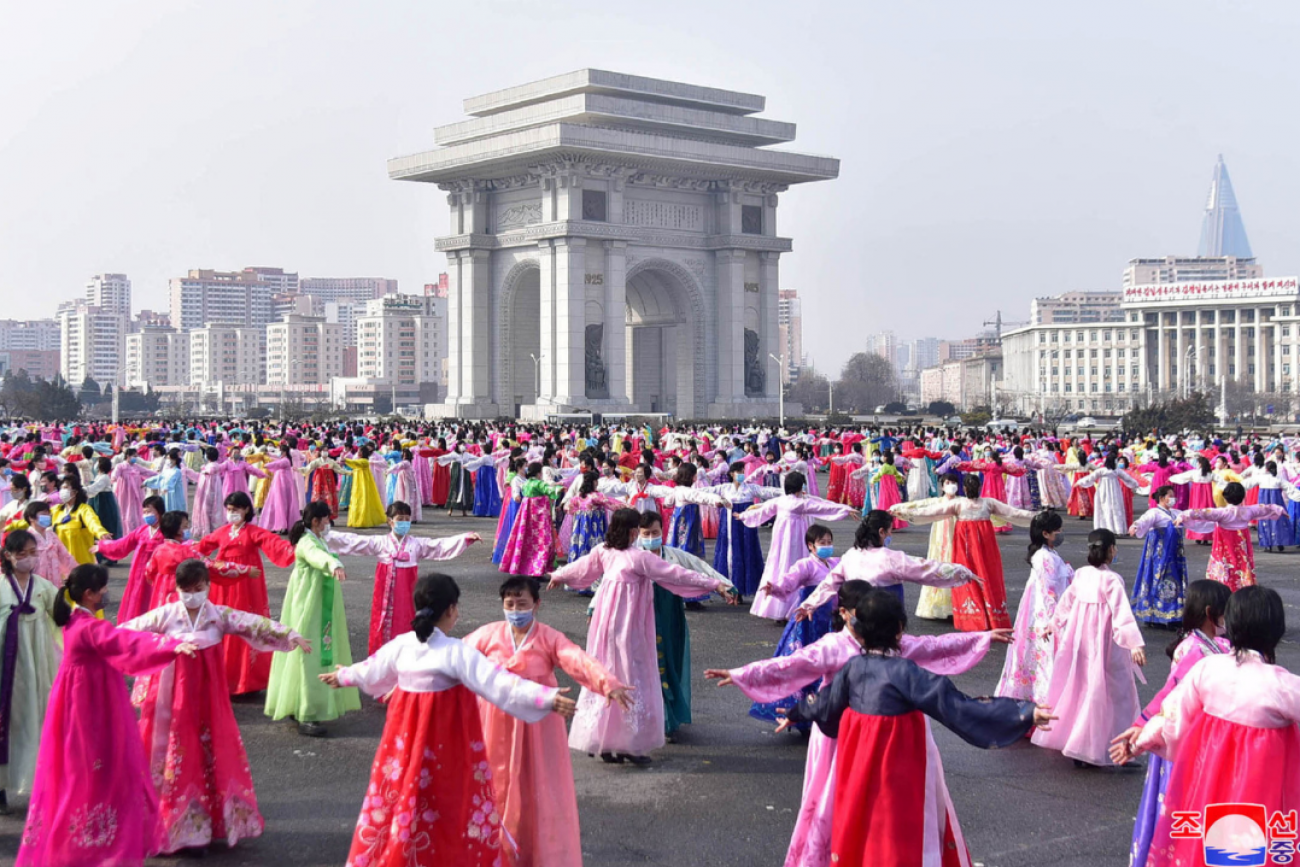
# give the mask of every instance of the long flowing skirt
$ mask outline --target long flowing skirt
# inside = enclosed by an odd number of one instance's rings
[[[1010,628],[1012,624],[1007,608],[1004,578],[1000,553],[993,535],[993,527],[988,520],[957,520],[954,533],[953,562],[966,567],[984,580],[982,584],[972,581],[952,589],[955,628],[960,631],[985,631],[997,628]]]
[[[1155,835],[1173,763],[1151,753],[1148,759],[1146,775],[1142,794],[1135,819],[1130,851],[1129,867],[1146,867]],[[1166,835],[1155,848],[1167,847],[1170,841]]]
[[[501,496],[496,483],[496,469],[490,465],[478,469],[475,473],[474,498],[472,514],[477,517],[498,517],[501,507]]]
[[[413,596],[419,570],[417,566],[395,567],[380,561],[375,573],[368,641],[368,655],[374,655],[379,648],[398,635],[411,630],[415,613]]]
[[[742,596],[752,596],[760,584],[764,566],[764,561],[757,529],[748,527],[730,513],[724,511],[720,524],[713,562],[714,569],[730,579]],[[746,507],[734,509],[735,514],[743,512]]]
[[[716,539],[717,537],[720,520],[719,516],[721,511],[718,507],[712,506],[700,506],[701,522],[701,528],[703,539]]]
[[[1180,530],[1171,524],[1162,529],[1153,530],[1146,535],[1131,599],[1133,613],[1138,620],[1155,624],[1169,624],[1181,621],[1188,578]]]
[[[353,484],[353,480],[351,475],[344,475],[339,485],[338,504],[338,508],[345,511],[349,509]]]
[[[920,590],[915,615],[921,619],[944,620],[953,617],[953,599],[951,589],[923,585]],[[952,562],[953,542],[956,518],[946,518],[931,525],[929,545],[926,558],[943,562]]]
[[[1068,503],[1068,514],[1081,518],[1086,518],[1093,516],[1095,491],[1092,487],[1080,487],[1076,484],[1072,487]],[[1074,478],[1075,482],[1087,475],[1086,473],[1076,473]]]
[[[587,511],[581,511],[574,514],[573,528],[568,542],[567,554],[570,564],[585,555],[602,542],[607,530],[607,515],[603,506]]]
[[[1257,521],[1257,529],[1259,540],[1259,545],[1266,548],[1274,546],[1290,546],[1296,544],[1294,526],[1289,514],[1275,519],[1262,519]],[[1259,495],[1259,504],[1286,506],[1281,489],[1261,489]]]
[[[89,500],[89,504],[104,528],[114,540],[122,537],[123,531],[121,516],[116,497],[110,490],[96,495]],[[99,558],[100,563],[104,562],[103,558]]]
[[[1207,509],[1216,507],[1213,494],[1213,487],[1210,482],[1204,483],[1193,483],[1187,486],[1190,490],[1189,496],[1191,509]],[[1214,537],[1212,532],[1198,532],[1188,528],[1185,535],[1186,539],[1200,541],[1210,540]]]
[[[692,503],[688,503],[679,507],[674,511],[666,543],[700,558],[705,557],[705,549],[701,528],[700,505]]]
[[[880,478],[879,485],[879,495],[876,507],[883,510],[887,510],[892,506],[903,502],[897,483],[893,476],[885,475]],[[893,529],[903,529],[908,527],[908,523],[895,517],[893,523]]]
[[[501,572],[517,575],[540,576],[550,572],[554,561],[555,529],[551,514],[551,500],[544,496],[527,497],[522,501],[499,568]]]
[[[672,593],[656,585],[653,589],[657,653],[664,703],[665,735],[672,735],[682,724],[691,724],[690,644],[689,629],[686,621],[683,600]]]
[[[790,656],[825,636],[831,630],[831,620],[835,604],[832,600],[816,610],[808,620],[799,621],[792,618],[788,622],[772,658],[781,658]],[[817,679],[805,685],[790,695],[773,702],[753,702],[748,714],[756,719],[778,722],[777,709],[787,710],[805,698],[815,694],[821,681]],[[816,588],[811,586],[799,589],[798,604],[802,604]],[[800,723],[796,726],[803,731],[807,731],[810,724]]]
[[[337,520],[340,506],[337,485],[337,478],[334,472],[328,469],[318,469],[312,472],[311,487],[311,500],[315,502],[325,502],[330,508],[332,518]]]
[[[475,697],[465,686],[457,685],[444,691],[411,693],[398,688],[387,708],[386,721],[346,863],[347,867],[460,867],[493,867],[500,863],[502,841],[501,821]]]
[[[1245,586],[1256,585],[1253,548],[1249,529],[1231,530],[1216,526],[1213,532],[1213,539],[1210,560],[1207,567],[1206,578],[1225,584],[1233,591]]]
[[[492,558],[492,563],[498,565],[502,562],[520,507],[520,501],[511,496],[508,500],[499,518]]]

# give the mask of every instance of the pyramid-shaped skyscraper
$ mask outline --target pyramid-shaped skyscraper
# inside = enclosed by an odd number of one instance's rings
[[[1213,172],[1210,190],[1203,221],[1198,257],[1218,257],[1231,256],[1250,259],[1253,255],[1246,234],[1231,182],[1222,155],[1219,155]]]

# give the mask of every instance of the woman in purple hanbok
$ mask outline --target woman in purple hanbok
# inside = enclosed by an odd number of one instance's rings
[[[1063,521],[1059,513],[1049,510],[1037,514],[1030,526],[1029,562],[1032,570],[1017,612],[1012,643],[1008,648],[1003,670],[994,695],[1033,701],[1037,704],[1045,704],[1052,675],[1054,656],[1054,615],[1058,601],[1069,585],[1074,571],[1054,549],[1064,540]]]
[[[750,613],[756,616],[785,621],[799,602],[797,598],[771,595],[764,590],[775,578],[783,574],[806,555],[805,534],[815,520],[845,520],[855,513],[851,507],[810,496],[803,491],[805,479],[802,473],[790,472],[784,479],[784,495],[752,507],[737,516],[746,527],[756,528],[774,518],[771,540],[761,581],[752,603]]]
[[[123,535],[129,534],[142,525],[143,482],[154,474],[149,469],[140,465],[134,449],[127,449],[128,453],[124,460],[116,465],[111,472],[113,492],[118,502],[122,525]]]
[[[258,526],[276,533],[286,533],[300,518],[304,503],[298,501],[298,490],[295,478],[298,474],[293,468],[290,458],[281,456],[275,458],[265,465],[265,469],[271,474],[268,493],[261,513],[257,519]]]
[[[222,461],[223,499],[239,491],[251,497],[248,478],[255,477],[261,479],[267,478],[267,474],[263,469],[244,460],[240,449],[232,448],[228,453],[226,461]]]
[[[191,527],[193,535],[198,538],[209,534],[225,523],[223,484],[224,473],[218,459],[219,455],[215,447],[208,447],[203,451],[206,461],[198,472],[198,477],[191,514]]]

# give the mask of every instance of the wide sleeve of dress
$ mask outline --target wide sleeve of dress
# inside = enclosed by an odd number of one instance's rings
[[[745,511],[735,516],[748,527],[759,527],[764,523],[775,518],[778,512],[779,506],[777,500],[770,500],[753,505]]]
[[[451,654],[450,662],[458,679],[475,694],[507,713],[526,722],[538,722],[550,713],[557,690],[520,677],[495,664],[479,651],[460,642],[455,642],[457,651]]]
[[[992,515],[996,515],[1016,526],[1029,527],[1036,513],[1029,510],[1018,509],[994,498],[982,498]]]
[[[905,634],[900,637],[899,656],[914,662],[931,673],[949,676],[966,673],[976,666],[987,654],[992,644],[992,634],[988,632],[977,632],[967,633],[958,632],[939,635],[919,636]]]
[[[120,561],[137,549],[142,538],[142,531],[138,530],[127,534],[119,539],[103,539],[97,543],[97,552],[107,559],[115,561]]]
[[[752,701],[769,703],[793,694],[805,686],[841,668],[846,660],[844,649],[848,646],[840,635],[831,633],[789,655],[760,660],[728,672],[734,684]]]
[[[312,568],[327,574],[332,574],[334,570],[341,568],[341,561],[326,548],[323,541],[303,539],[295,550],[295,559],[300,560]]]
[[[340,556],[378,556],[384,552],[386,536],[382,535],[364,535],[335,531],[329,531],[324,540],[331,553]]]
[[[1203,711],[1203,688],[1200,682],[1206,667],[1200,666],[1192,669],[1184,680],[1167,695],[1158,712],[1147,722],[1138,738],[1137,746],[1139,750],[1152,752],[1168,760],[1176,759],[1180,742]]]
[[[973,698],[964,694],[946,677],[934,674],[914,665],[898,673],[893,683],[918,709],[940,722],[970,744],[985,749],[1006,747],[1019,741],[1033,726],[1035,706],[1033,702],[1007,698]]]
[[[1142,516],[1133,522],[1134,535],[1138,538],[1144,538],[1149,532],[1162,527],[1165,523],[1161,518],[1167,518],[1159,508],[1153,508],[1147,510]]]
[[[225,606],[215,606],[221,616],[222,630],[225,635],[238,635],[253,648],[260,651],[271,651],[288,652],[294,649],[289,641],[297,634],[291,628],[269,618]]]
[[[962,501],[959,497],[950,500],[939,497],[901,503],[895,505],[890,509],[890,513],[911,523],[931,523],[959,515],[962,507]]]
[[[847,505],[835,503],[820,497],[809,496],[797,499],[793,512],[806,518],[836,521],[846,519],[856,514],[857,510]],[[740,517],[744,520],[744,514]]]
[[[76,511],[77,516],[96,539],[108,537],[111,535],[103,526],[95,513],[88,504],[83,503]]]
[[[1252,521],[1273,519],[1283,517],[1287,514],[1285,506],[1267,504],[1240,507],[1239,513],[1242,519]]]
[[[99,658],[118,671],[126,675],[137,676],[152,674],[162,670],[175,660],[175,649],[181,642],[152,632],[127,630],[116,627],[110,621],[91,618],[93,622],[84,627],[87,642],[97,651]]]
[[[153,609],[137,617],[118,625],[118,628],[142,632],[147,632],[162,635],[167,633],[168,606],[164,605]]]
[[[800,607],[810,612],[814,611],[835,597],[840,587],[849,578],[845,556],[817,586]]]
[[[569,587],[581,590],[589,587],[604,575],[605,567],[605,558],[608,554],[609,550],[602,544],[593,549],[587,554],[559,569],[552,573],[552,579],[557,580]]]
[[[599,695],[606,696],[613,690],[624,686],[599,661],[589,655],[558,630],[550,629],[553,636],[553,655],[559,666],[581,686]]]
[[[635,567],[641,570],[649,579],[662,588],[679,596],[698,596],[700,590],[724,592],[726,588],[723,582],[717,578],[701,574],[670,562],[665,559],[650,552],[638,551],[633,553]]]
[[[466,551],[471,543],[469,534],[461,534],[455,536],[440,538],[415,537],[409,540],[416,543],[413,552],[419,560],[448,560],[459,556]]]
[[[337,673],[340,686],[349,687],[357,687],[372,697],[384,696],[398,686],[397,662],[402,646],[408,639],[403,635],[387,643],[365,660],[347,667],[339,667]]]
[[[777,598],[782,598],[810,583],[810,579],[816,576],[814,565],[811,557],[804,557],[797,561],[789,568],[773,577],[768,587],[767,592]]]
[[[971,570],[959,564],[917,557],[887,549],[889,572],[890,576],[900,580],[930,586],[949,588],[980,580]]]

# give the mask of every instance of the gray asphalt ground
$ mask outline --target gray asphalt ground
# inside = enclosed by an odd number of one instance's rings
[[[748,702],[735,688],[720,689],[701,677],[705,668],[731,668],[771,655],[782,629],[715,600],[704,612],[687,612],[692,639],[693,722],[645,768],[606,765],[582,754],[572,754],[581,817],[583,854],[586,865],[676,864],[756,867],[782,864],[800,797],[806,738],[772,734],[771,727],[747,716]],[[1133,817],[1143,782],[1143,769],[1076,770],[1068,759],[1025,743],[1002,751],[981,751],[934,725],[949,787],[975,863],[991,867],[1086,867],[1126,864]],[[301,738],[293,725],[264,718],[260,694],[235,703],[266,823],[265,835],[229,850],[217,845],[201,862],[216,867],[275,864],[281,867],[343,865],[383,720],[383,708],[365,697],[363,709],[332,724],[328,739]],[[497,591],[501,576],[491,564],[487,541],[444,567],[462,587],[461,635],[502,616]],[[344,590],[353,654],[365,651],[374,562],[348,557]],[[1300,600],[1300,550],[1258,555],[1260,581],[1281,591],[1293,620]],[[585,646],[585,600],[561,591],[545,594],[540,617]],[[1029,571],[1024,561],[1027,531],[1020,529],[999,538],[1011,604],[1017,606]],[[1146,629],[1149,685],[1138,687],[1145,703],[1167,678],[1169,631]],[[415,528],[418,534],[439,536],[475,530],[490,538],[495,520],[453,517],[440,510]],[[955,681],[968,694],[992,694],[1003,664],[1004,648],[998,644],[981,665]],[[1063,556],[1076,567],[1084,565],[1089,522],[1069,518]],[[22,828],[22,809],[0,819],[0,864],[13,862]],[[928,526],[896,532],[892,546],[923,557],[927,546]],[[1116,569],[1132,583],[1142,542],[1124,540]],[[279,612],[289,572],[272,568],[268,574],[273,615]],[[1203,577],[1209,547],[1186,546],[1191,577]],[[1279,654],[1279,663],[1300,671],[1300,648],[1288,637]],[[908,629],[921,635],[948,631],[951,625],[913,619]],[[838,551],[852,543],[853,522],[834,525]],[[188,865],[195,856],[150,859],[149,865]],[[114,581],[125,581],[127,564],[112,569]],[[908,611],[914,611],[917,589],[907,587]]]

